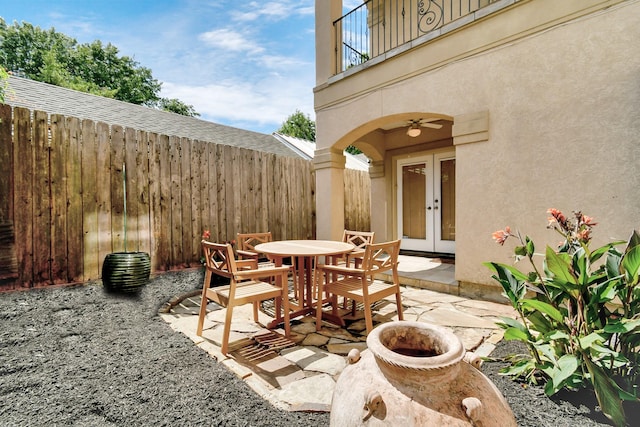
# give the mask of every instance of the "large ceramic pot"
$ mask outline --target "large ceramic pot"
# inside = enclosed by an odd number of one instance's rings
[[[143,286],[147,283],[150,275],[150,257],[148,253],[142,252],[116,252],[108,254],[105,258],[102,270],[102,278],[103,284],[108,291],[112,292],[135,293],[140,291]]]
[[[374,329],[367,338],[368,349],[361,354],[354,350],[349,355],[350,364],[344,369],[337,382],[333,395],[330,418],[330,426],[462,426],[505,427],[518,425],[506,401],[494,384],[479,369],[478,358],[471,353],[466,353],[460,339],[447,329],[420,322],[398,321],[383,324]]]

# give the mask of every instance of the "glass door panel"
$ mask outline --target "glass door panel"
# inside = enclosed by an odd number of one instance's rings
[[[435,252],[455,253],[455,153],[449,152],[398,160],[398,233],[402,239],[401,249]]]
[[[407,238],[416,239],[426,239],[426,221],[425,217],[426,195],[426,177],[425,175],[426,163],[420,163],[402,166],[402,236]]]

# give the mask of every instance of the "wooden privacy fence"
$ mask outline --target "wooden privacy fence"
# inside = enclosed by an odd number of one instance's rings
[[[198,266],[201,254],[200,241],[204,230],[209,230],[212,240],[220,242],[233,240],[237,232],[271,231],[276,239],[315,238],[315,181],[311,161],[172,136],[160,135],[114,125],[19,108],[0,104],[0,290],[63,283],[82,282],[99,278],[104,257],[109,253],[125,250],[149,252],[153,271]],[[370,182],[367,172],[345,170],[346,228],[368,230],[370,226]],[[126,171],[126,243],[124,229],[125,190],[123,184],[123,166]]]

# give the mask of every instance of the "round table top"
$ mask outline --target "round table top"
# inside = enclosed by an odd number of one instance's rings
[[[278,256],[321,256],[342,254],[351,251],[356,247],[352,244],[338,241],[322,240],[286,240],[282,241],[276,241],[259,244],[255,246],[255,251],[269,255]]]

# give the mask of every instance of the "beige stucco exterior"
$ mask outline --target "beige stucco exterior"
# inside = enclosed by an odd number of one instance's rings
[[[487,7],[470,25],[453,27],[439,37],[405,46],[335,76],[333,21],[341,15],[341,0],[316,0],[317,85],[315,95],[317,134],[317,238],[339,238],[344,227],[342,177],[341,151],[352,143],[371,158],[372,198],[372,227],[379,241],[398,238],[396,162],[399,158],[430,152],[455,149],[456,166],[456,275],[461,291],[470,294],[494,292],[496,287],[482,263],[489,260],[509,262],[512,249],[495,245],[490,233],[509,225],[533,237],[541,252],[545,244],[555,245],[558,238],[545,228],[548,208],[555,207],[568,213],[578,209],[600,222],[594,231],[594,244],[628,237],[632,229],[640,227],[640,0],[544,0],[499,1]],[[442,130],[424,130],[417,139],[406,136],[406,128],[388,129],[390,124],[420,117],[438,117],[446,120]]]

